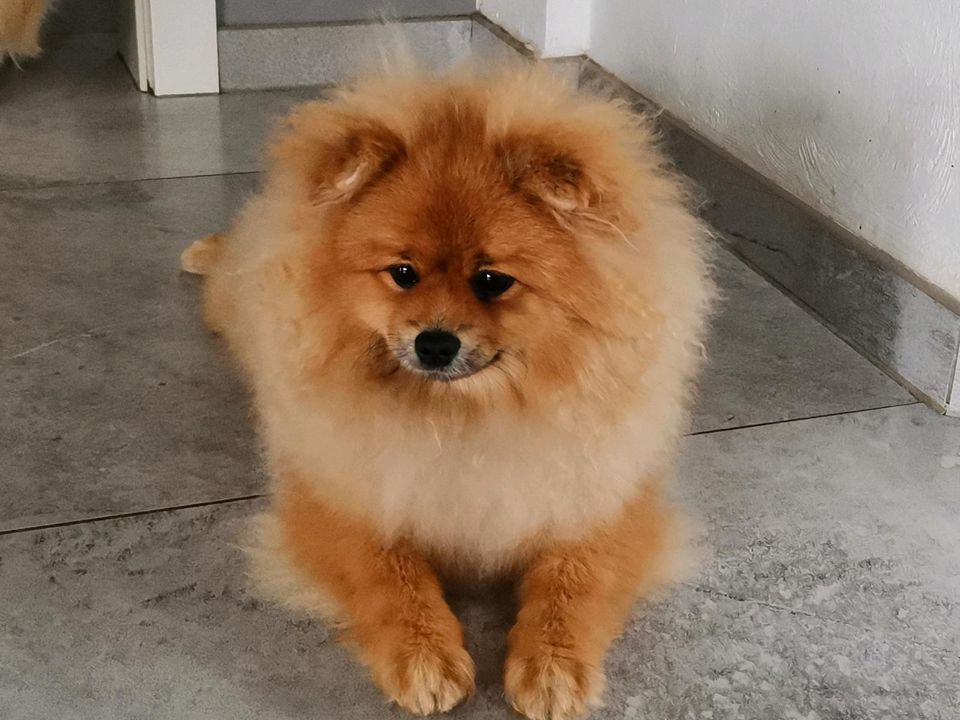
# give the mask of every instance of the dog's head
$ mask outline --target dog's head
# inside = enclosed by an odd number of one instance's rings
[[[382,113],[360,103],[312,103],[291,117],[288,131],[273,148],[275,168],[289,178],[302,232],[310,236],[306,293],[315,312],[325,316],[333,354],[325,363],[345,362],[379,382],[460,395],[507,391],[517,395],[572,383],[620,326],[610,320],[625,297],[635,304],[642,277],[611,278],[633,272],[610,257],[603,263],[604,244],[624,253],[624,227],[636,223],[625,202],[624,174],[614,140],[596,137],[604,125],[532,113],[526,118],[489,104],[482,87],[452,85],[396,100],[400,109]],[[630,268],[643,268],[643,248],[628,248]]]

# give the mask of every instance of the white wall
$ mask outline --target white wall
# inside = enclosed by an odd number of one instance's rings
[[[884,250],[954,296],[960,298],[960,1],[956,0],[650,0],[593,0],[589,54],[599,63],[767,177]]]
[[[478,0],[478,10],[523,42],[531,46],[540,56],[549,58],[579,55],[585,52],[590,39],[591,0]]]

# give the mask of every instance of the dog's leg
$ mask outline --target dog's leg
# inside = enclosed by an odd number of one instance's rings
[[[658,484],[653,484],[625,509],[623,514],[581,541],[549,548],[534,558],[524,574],[520,589],[520,608],[517,620],[509,635],[505,675],[505,690],[515,709],[533,720],[564,720],[574,718],[599,701],[604,686],[603,660],[607,647],[620,632],[635,600],[669,580],[680,557],[672,558],[679,521],[660,500]]]
[[[307,492],[303,484],[284,480],[283,491],[278,496],[279,518],[282,529],[282,547],[301,573],[334,601],[344,642],[357,653],[383,691],[403,708],[421,715],[450,710],[472,693],[474,686],[474,665],[463,645],[462,628],[445,601],[439,580],[424,558],[406,544],[385,544],[364,522],[333,512]]]

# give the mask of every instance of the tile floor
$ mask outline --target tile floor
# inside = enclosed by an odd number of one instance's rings
[[[198,322],[195,283],[177,272],[177,255],[186,241],[222,226],[255,186],[259,141],[271,117],[308,94],[303,90],[158,100],[136,93],[105,37],[85,36],[62,42],[26,72],[0,70],[0,567],[0,719],[150,719],[398,718],[321,624],[264,605],[251,595],[237,543],[243,522],[261,506],[264,487],[243,392]],[[608,659],[609,690],[596,718],[795,719],[960,718],[960,424],[935,415],[738,261],[719,249],[716,270],[727,297],[715,328],[692,435],[684,446],[676,491],[703,517],[713,553],[698,578],[639,611]],[[510,609],[503,598],[456,599],[479,669],[479,691],[453,718],[508,718],[498,674]]]

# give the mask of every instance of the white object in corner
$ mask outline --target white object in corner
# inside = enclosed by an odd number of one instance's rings
[[[590,24],[593,0],[479,0],[477,9],[489,19],[532,48],[540,57],[551,58],[578,55],[586,52],[590,36]]]
[[[119,21],[120,31],[120,53],[134,79],[137,87],[142,93],[149,90],[147,64],[148,49],[147,18],[147,9],[144,0],[128,0],[120,5],[120,17]]]
[[[952,389],[946,408],[946,415],[953,417],[960,417],[960,366],[955,366],[954,371],[954,377]]]
[[[124,0],[121,27],[121,52],[139,88],[145,92],[148,88],[157,96],[220,93],[217,43],[216,0]]]
[[[543,57],[565,57],[585,54],[588,50],[591,30],[592,0],[548,0]]]

